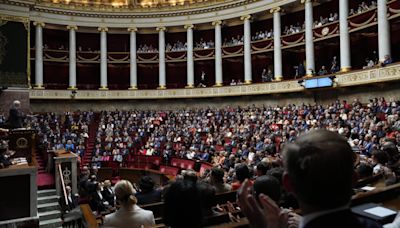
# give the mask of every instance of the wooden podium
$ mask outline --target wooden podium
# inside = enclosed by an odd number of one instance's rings
[[[14,150],[16,152],[13,156],[13,158],[24,157],[27,159],[28,163],[32,163],[32,156],[35,146],[35,140],[36,134],[34,130],[30,130],[24,129],[20,128],[22,129],[15,129],[10,131],[9,136],[9,148],[10,150]]]

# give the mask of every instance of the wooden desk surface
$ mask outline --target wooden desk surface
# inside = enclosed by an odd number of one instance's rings
[[[71,158],[76,157],[76,155],[72,153],[65,150],[58,150],[53,153],[55,153],[55,157],[60,158]]]

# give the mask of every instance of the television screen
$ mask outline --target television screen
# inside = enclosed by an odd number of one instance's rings
[[[305,82],[304,87],[307,89],[319,88],[326,87],[331,87],[333,84],[333,80],[331,78],[327,77],[325,78],[320,78],[310,79],[306,79]]]

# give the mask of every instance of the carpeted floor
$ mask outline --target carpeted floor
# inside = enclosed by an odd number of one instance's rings
[[[39,190],[47,189],[51,189],[55,187],[54,175],[49,173],[39,173],[37,177],[37,185]]]

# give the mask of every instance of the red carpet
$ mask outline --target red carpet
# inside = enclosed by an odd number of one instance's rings
[[[39,190],[47,189],[51,189],[55,187],[54,175],[49,173],[39,173],[37,177],[37,185]]]

